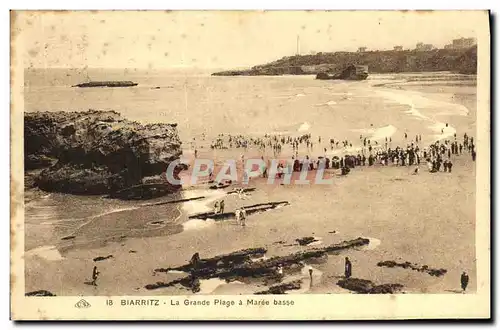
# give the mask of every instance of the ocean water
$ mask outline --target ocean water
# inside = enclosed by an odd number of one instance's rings
[[[451,93],[427,93],[374,86],[384,83],[397,82],[406,79],[416,80],[419,75],[375,75],[364,81],[327,81],[315,80],[313,76],[243,77],[213,77],[203,73],[157,71],[91,70],[84,74],[76,71],[59,70],[25,71],[25,111],[84,111],[88,109],[116,110],[129,119],[141,122],[161,122],[178,123],[180,138],[188,145],[195,137],[199,142],[203,134],[208,140],[221,133],[256,135],[271,133],[293,134],[310,132],[325,138],[347,139],[356,137],[356,130],[382,128],[390,125],[395,128],[389,134],[401,134],[405,131],[426,136],[430,133],[437,134],[441,129],[436,124],[453,121],[453,117],[467,116],[470,110],[462,105],[450,101]],[[70,88],[74,84],[88,80],[132,80],[140,84],[130,88]],[[422,80],[431,81],[448,76],[453,82],[457,75],[442,73],[422,76]],[[464,82],[470,82],[469,76],[464,76]]]
[[[25,72],[25,111],[85,111],[89,109],[116,110],[128,119],[146,123],[158,122],[177,123],[185,154],[190,154],[195,146],[207,155],[218,159],[235,156],[229,152],[209,150],[208,146],[211,140],[221,133],[261,136],[265,134],[299,135],[311,133],[315,142],[320,135],[323,143],[316,146],[311,156],[323,155],[322,147],[328,147],[329,138],[352,141],[354,150],[361,145],[360,134],[382,144],[390,136],[394,146],[408,143],[403,138],[405,131],[412,140],[418,133],[426,143],[464,133],[475,136],[475,81],[473,76],[465,76],[448,73],[371,75],[367,81],[316,81],[313,76],[250,77],[213,77],[205,72],[116,70],[89,70],[85,71],[53,69],[49,70],[30,70]],[[170,234],[185,230],[196,230],[214,227],[214,223],[187,219],[188,214],[207,211],[219,196],[215,194],[206,199],[169,207],[149,207],[147,212],[141,211],[140,203],[108,200],[97,197],[67,196],[60,194],[46,194],[36,199],[26,199],[26,249],[41,254],[50,252],[50,258],[54,258],[52,246],[72,247],[72,241],[60,241],[64,237],[79,234],[89,242],[102,235],[115,237]],[[72,88],[71,85],[89,80],[131,80],[137,82],[139,86],[127,88]],[[188,198],[204,192],[185,191],[181,196],[170,196],[166,198]],[[151,226],[152,221],[162,221],[159,225]],[[332,152],[347,152],[352,150],[335,150]]]

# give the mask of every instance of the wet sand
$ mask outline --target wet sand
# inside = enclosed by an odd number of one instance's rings
[[[372,238],[375,244],[367,248],[352,249],[328,257],[326,262],[314,264],[312,284],[307,273],[300,273],[286,278],[286,282],[299,278],[303,280],[302,289],[295,293],[347,293],[335,283],[343,275],[344,257],[348,255],[353,265],[353,277],[370,280],[376,283],[401,283],[407,293],[453,293],[460,289],[460,273],[465,270],[470,276],[468,291],[474,292],[476,288],[475,243],[475,165],[468,154],[453,157],[453,173],[429,173],[422,164],[419,175],[412,175],[414,167],[381,166],[357,167],[346,177],[334,177],[334,185],[267,185],[263,179],[253,179],[250,185],[257,189],[242,200],[235,194],[224,197],[227,211],[241,206],[285,199],[290,205],[274,210],[249,216],[245,227],[238,226],[235,221],[189,220],[188,214],[208,211],[214,201],[223,196],[220,191],[189,188],[181,195],[166,198],[187,198],[202,195],[208,196],[205,200],[176,204],[143,207],[140,202],[116,202],[112,205],[104,204],[105,213],[97,217],[90,214],[98,199],[88,199],[89,209],[67,209],[66,218],[75,220],[69,226],[63,222],[58,225],[42,225],[43,219],[27,218],[26,255],[26,291],[47,290],[57,295],[171,295],[192,293],[181,286],[152,290],[144,289],[145,285],[160,281],[166,282],[185,275],[177,273],[155,273],[153,269],[179,266],[186,263],[196,251],[204,258],[252,247],[268,248],[267,257],[282,255],[311,248],[294,245],[296,237],[313,236],[320,238],[315,247],[360,237]],[[466,116],[440,115],[456,127],[459,138],[466,132],[474,137],[475,119],[475,87],[446,87],[435,95],[436,87],[401,84],[390,88],[424,91],[429,98],[463,105],[471,112]],[[263,283],[226,283],[213,279],[201,283],[201,293],[244,294],[265,290]],[[407,261],[436,268],[444,268],[448,271],[442,278],[405,269],[377,267],[377,263],[384,260]],[[201,148],[200,156],[214,157],[221,162],[225,159],[240,157],[241,150],[217,151]],[[43,203],[44,194],[36,194],[39,209],[46,207],[46,218],[52,218],[50,205]],[[101,273],[96,286],[88,285],[94,263]],[[403,145],[402,127],[393,134],[393,145]],[[410,137],[422,130],[416,119],[414,125],[405,127]],[[359,143],[359,131],[350,131],[350,139]],[[104,261],[93,262],[94,257],[113,255]],[[375,128],[384,127],[389,120],[376,121]],[[186,143],[185,156],[192,157],[192,148]],[[320,133],[325,141],[327,136],[312,129],[313,139]],[[421,134],[424,140],[432,141],[435,136]],[[319,144],[312,155],[321,155]],[[60,240],[73,234],[76,239]]]
[[[172,280],[183,274],[153,274],[155,268],[176,266],[186,263],[194,252],[200,252],[202,258],[251,247],[268,247],[267,256],[282,255],[305,248],[299,246],[287,247],[274,242],[283,241],[291,245],[297,237],[320,236],[323,245],[361,236],[379,239],[381,244],[372,250],[363,249],[347,251],[338,256],[329,256],[327,263],[313,266],[324,274],[313,284],[309,292],[344,292],[334,284],[342,274],[344,256],[349,256],[353,264],[353,276],[371,280],[377,283],[402,283],[406,292],[445,292],[459,289],[460,271],[467,270],[471,278],[469,289],[475,291],[475,254],[474,243],[475,227],[474,164],[466,155],[457,157],[452,173],[431,173],[423,171],[418,175],[411,175],[411,169],[406,167],[380,168],[358,167],[346,177],[337,178],[333,186],[267,186],[257,178],[253,183],[258,190],[243,201],[235,195],[225,197],[226,209],[232,210],[237,206],[252,204],[280,198],[288,200],[292,205],[249,217],[245,228],[232,221],[189,220],[184,225],[184,231],[170,236],[131,238],[96,248],[75,248],[63,253],[61,260],[33,255],[26,256],[29,273],[26,285],[27,291],[44,289],[59,295],[105,295],[118,293],[143,295],[184,294],[189,292],[180,287],[152,290],[143,289],[146,284]],[[408,261],[437,268],[444,268],[449,271],[444,277],[438,278],[408,270],[376,267],[376,263],[385,260]],[[101,272],[97,288],[83,283],[90,279],[94,257],[112,255],[113,258],[96,263]],[[231,284],[224,292],[232,288],[235,294],[247,292],[248,288]]]

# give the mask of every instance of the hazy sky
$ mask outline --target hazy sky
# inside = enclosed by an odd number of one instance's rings
[[[474,37],[478,18],[485,18],[477,12],[400,12],[308,11],[229,12],[189,11],[180,12],[150,11],[128,12],[124,11],[102,12],[73,12],[47,13],[24,12],[17,18],[21,26],[25,67],[89,67],[120,68],[125,67],[148,68],[166,68],[183,67],[216,68],[246,67],[271,61],[286,56],[295,54],[297,35],[300,35],[300,54],[343,50],[354,51],[361,45],[373,49],[391,49],[395,45],[401,45],[406,48],[413,48],[419,40],[440,47],[459,37]]]

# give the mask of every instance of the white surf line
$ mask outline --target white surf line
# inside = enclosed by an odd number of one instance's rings
[[[319,107],[326,107],[330,106],[330,107],[338,104],[337,101],[331,100],[330,101],[326,101],[328,102],[314,104],[314,106]]]
[[[215,224],[215,220],[208,218],[206,220],[196,219],[190,219],[185,222],[182,224],[183,228],[184,231],[195,230],[205,229],[214,225]]]
[[[389,138],[393,136],[396,133],[397,129],[395,126],[391,125],[387,125],[379,128],[374,131],[371,135],[371,140],[384,140],[385,138]]]
[[[381,96],[385,99],[392,102],[397,104],[406,105],[411,108],[404,112],[411,114],[416,117],[427,120],[431,120],[429,117],[425,116],[416,108],[413,95],[408,93],[407,95],[403,95],[403,94],[392,91],[385,90],[381,90],[377,89],[376,94]]]
[[[454,110],[453,115],[468,115],[468,110],[464,106],[457,104],[441,101],[432,100],[414,92],[407,92],[404,94],[393,91],[381,90],[376,90],[377,94],[390,101],[411,107],[407,110],[405,112],[412,115],[417,118],[431,122],[431,125],[427,127],[438,133],[434,135],[434,139],[439,140],[446,139],[453,136],[456,132],[456,129],[451,126],[424,115],[417,108],[441,108],[452,109]]]
[[[89,220],[80,225],[69,235],[67,236],[72,236],[80,229],[86,225],[90,223],[96,219],[103,216],[119,212],[124,211],[134,210],[140,208],[138,207],[130,207],[126,208],[122,208],[109,211],[93,216],[84,218],[81,218],[81,220],[85,220],[87,219]]]
[[[298,127],[297,132],[305,132],[309,130],[311,126],[308,122],[305,122],[303,123]]]
[[[182,192],[184,198],[190,198],[204,196],[206,197],[203,199],[190,201],[183,203],[182,208],[185,213],[189,215],[204,212],[208,212],[214,209],[210,206],[217,200],[227,195],[227,192],[217,189],[213,190],[187,190]]]
[[[64,259],[56,247],[57,246],[41,246],[36,248],[29,250],[25,252],[25,256],[28,257],[37,256],[50,261],[58,261]]]

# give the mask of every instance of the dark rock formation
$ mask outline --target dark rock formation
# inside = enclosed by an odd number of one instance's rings
[[[363,80],[367,79],[368,75],[368,71],[367,67],[361,66],[356,66],[351,64],[349,65],[338,73],[334,74],[330,74],[325,72],[321,72],[316,75],[316,79],[323,80]]]
[[[340,279],[337,283],[340,287],[359,293],[366,294],[390,294],[395,293],[403,288],[403,285],[399,284],[388,284],[376,285],[371,281],[363,279],[353,278],[348,278],[344,279]]]
[[[227,192],[227,195],[234,194],[238,194],[239,192],[243,193],[252,192],[256,190],[256,188],[238,188],[240,189],[235,189],[231,191]]]
[[[144,125],[124,119],[116,111],[100,111],[90,110],[86,112],[44,112],[26,113],[24,121],[25,157],[25,169],[51,164],[51,159],[58,159],[55,164],[42,171],[35,181],[36,185],[42,190],[78,194],[108,194],[143,184],[145,179],[152,176],[158,176],[157,182],[163,185],[161,193],[167,193],[178,188],[168,184],[165,179],[161,179],[159,175],[165,172],[169,164],[181,156],[181,144],[177,132],[176,124],[152,124]],[[143,194],[148,198],[147,188],[135,192],[134,196]],[[126,199],[130,194],[117,195]]]
[[[274,209],[280,206],[290,205],[287,201],[281,201],[279,202],[274,202],[262,203],[251,205],[246,206],[242,207],[246,210],[247,216],[255,213],[259,213]],[[206,213],[201,213],[189,216],[190,219],[201,219],[205,220],[210,218],[217,221],[231,219],[235,218],[235,212],[218,213],[210,212],[204,212]]]
[[[79,87],[83,88],[94,87],[129,87],[136,86],[139,84],[131,81],[93,81],[91,82],[82,83],[72,86],[73,87]]]
[[[27,155],[27,157],[25,157],[25,169],[27,170],[31,170],[44,168],[52,166],[53,164],[57,162],[57,159],[49,157],[46,156],[42,154],[38,155],[30,154],[32,155]]]
[[[304,246],[310,244],[310,243],[318,241],[318,240],[313,237],[304,237],[294,240],[300,244],[298,245]]]
[[[278,266],[283,268],[284,273],[292,273],[300,271],[304,266],[303,261],[324,257],[329,253],[366,245],[370,242],[365,238],[358,238],[350,241],[345,241],[322,248],[316,248],[283,256],[278,256],[263,260],[252,260],[252,258],[262,257],[267,251],[265,248],[254,248],[237,251],[229,254],[217,256],[206,259],[198,259],[194,262],[179,267],[155,269],[155,272],[167,272],[171,270],[182,271],[191,274],[188,276],[168,283],[160,282],[146,286],[147,289],[155,289],[170,286],[181,283],[189,283],[194,279],[202,279],[217,278],[224,279],[229,282],[236,280],[262,279],[266,282],[277,282],[281,281],[282,277],[277,271]]]
[[[279,284],[274,286],[271,286],[268,290],[256,292],[255,294],[257,295],[262,294],[286,294],[286,291],[293,290],[297,290],[301,288],[301,286],[302,280],[296,280],[291,282]]]
[[[218,268],[216,267],[226,268],[249,261],[254,258],[262,257],[267,251],[267,249],[259,247],[260,248],[253,248],[245,249],[237,251],[227,254],[220,255],[205,259],[199,259],[197,262],[196,268],[200,269],[207,268]],[[193,270],[193,266],[191,263],[182,266],[171,268],[164,269],[166,268],[155,269],[155,272],[167,272],[171,270],[181,271],[188,272]]]
[[[446,269],[440,269],[430,268],[430,267],[426,265],[420,266],[416,264],[411,263],[407,261],[403,263],[399,263],[395,261],[389,260],[391,261],[385,261],[379,262],[378,261],[377,266],[382,267],[386,267],[391,268],[398,267],[406,269],[409,269],[420,272],[424,272],[432,276],[433,276],[439,277],[444,275],[448,272],[447,271]]]
[[[113,258],[113,255],[107,255],[109,256],[102,257],[100,256],[93,259],[94,262],[101,261],[108,259]]]
[[[43,290],[36,290],[38,291],[34,291],[25,293],[25,296],[57,296],[49,291]]]

